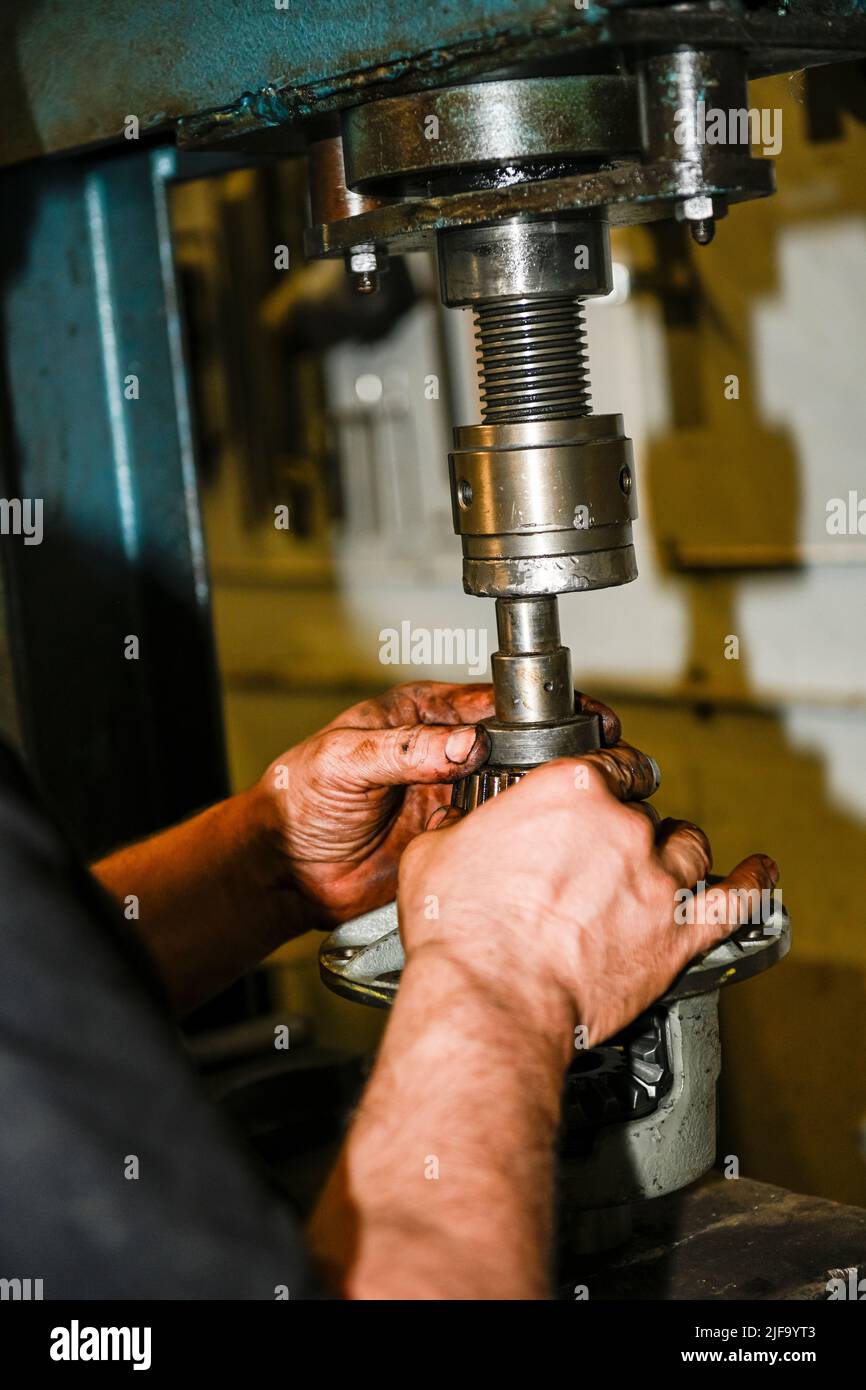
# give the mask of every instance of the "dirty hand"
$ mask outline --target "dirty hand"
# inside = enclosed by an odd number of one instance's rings
[[[678,925],[675,894],[706,879],[711,866],[710,846],[702,830],[688,822],[659,819],[641,800],[656,791],[656,765],[644,754],[622,743],[575,760],[560,760],[532,771],[517,785],[464,818],[453,809],[435,813],[430,829],[407,848],[400,865],[398,908],[408,963],[429,952],[457,963],[469,992],[478,989],[530,1029],[562,1039],[563,1057],[572,1056],[574,1024],[586,1025],[590,1046],[612,1036],[660,996],[691,959],[731,933],[744,899],[728,890],[771,889],[778,869],[767,856],[751,855],[706,895],[714,910],[696,914],[699,925]]]
[[[276,879],[294,883],[321,911],[324,921],[342,921],[381,905],[395,897],[398,861],[404,849],[424,828],[431,814],[451,800],[448,784],[470,773],[487,759],[489,743],[478,721],[493,715],[492,686],[418,682],[398,686],[379,697],[357,704],[270,765],[256,788],[264,797],[279,865]],[[620,737],[619,719],[603,705],[577,693],[576,708],[600,716],[603,742],[612,744]]]

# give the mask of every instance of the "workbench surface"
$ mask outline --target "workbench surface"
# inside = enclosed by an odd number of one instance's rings
[[[834,1272],[856,1269],[866,1276],[866,1209],[790,1192],[748,1179],[728,1180],[714,1173],[685,1191],[642,1204],[634,1210],[634,1235],[628,1245],[617,1251],[563,1260],[562,1297],[575,1298],[574,1285],[585,1284],[591,1300],[696,1299],[747,1300],[778,1299],[827,1299],[827,1282]]]

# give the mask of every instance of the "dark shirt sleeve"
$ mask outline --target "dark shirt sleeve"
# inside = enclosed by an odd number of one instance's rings
[[[126,923],[37,804],[16,756],[0,745],[0,1206],[0,1277],[42,1279],[44,1298],[268,1299],[317,1297],[320,1293],[294,1217],[256,1169],[205,1096],[164,1006],[150,960]]]

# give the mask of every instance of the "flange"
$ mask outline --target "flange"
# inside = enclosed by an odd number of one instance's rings
[[[326,938],[319,951],[320,977],[331,990],[347,998],[379,1007],[389,1008],[395,999],[405,959],[398,928],[396,902],[391,902],[340,926]],[[791,937],[790,920],[785,908],[774,904],[760,925],[741,928],[720,944],[693,961],[672,984],[659,1002],[666,1003],[708,993],[752,977],[771,967],[788,953]]]
[[[367,193],[429,196],[434,188],[480,186],[485,173],[501,183],[506,168],[513,183],[525,168],[564,172],[583,161],[627,157],[641,150],[636,81],[628,75],[588,74],[514,79],[470,84],[388,98],[358,106],[342,115],[342,130],[348,186]]]

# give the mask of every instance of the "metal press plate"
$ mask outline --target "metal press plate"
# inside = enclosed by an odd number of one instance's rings
[[[775,191],[775,171],[772,161],[748,158],[737,159],[728,154],[722,162],[710,156],[700,165],[679,161],[662,161],[645,165],[631,164],[597,171],[412,200],[392,202],[357,216],[308,228],[304,238],[308,257],[339,256],[356,244],[371,243],[399,252],[434,248],[437,233],[448,228],[600,208],[611,225],[632,225],[671,216],[673,202],[696,196],[722,196],[730,203],[766,196]]]

